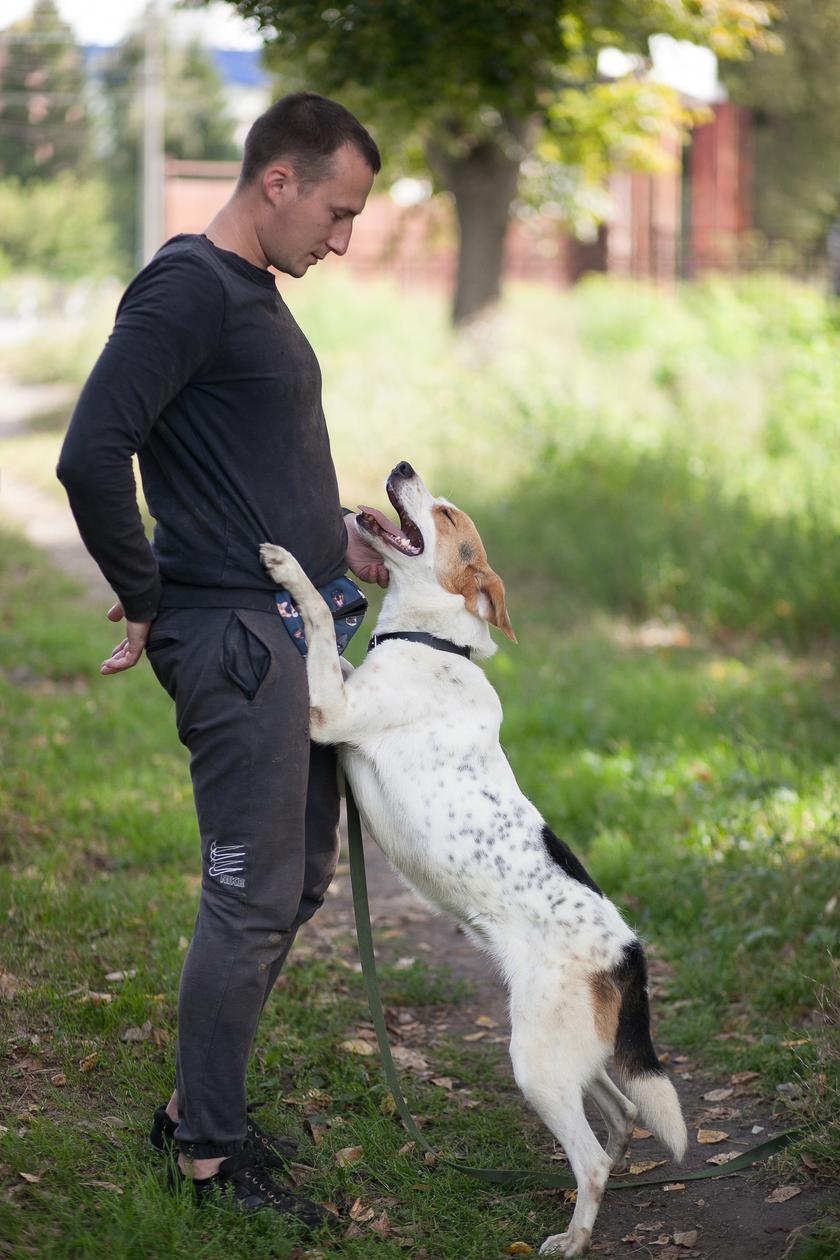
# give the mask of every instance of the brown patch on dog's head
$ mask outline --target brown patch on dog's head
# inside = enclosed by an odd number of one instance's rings
[[[506,608],[504,585],[501,579],[490,567],[482,541],[472,520],[461,510],[446,504],[436,504],[433,509],[436,531],[436,568],[441,584],[448,590],[464,597],[467,608],[501,630],[513,642],[517,641]]]
[[[592,994],[596,1034],[602,1042],[612,1047],[615,1043],[621,1000],[620,990],[608,972],[598,972],[591,975],[589,981]]]

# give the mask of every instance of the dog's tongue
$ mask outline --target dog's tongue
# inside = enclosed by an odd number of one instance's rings
[[[400,532],[398,526],[387,518],[381,510],[363,505],[359,505],[359,511],[374,518],[380,526],[390,534],[395,535]]]

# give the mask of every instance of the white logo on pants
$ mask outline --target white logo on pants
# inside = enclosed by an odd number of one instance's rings
[[[238,873],[244,870],[246,851],[243,845],[219,845],[213,842],[210,847],[210,863],[208,871],[209,876],[219,879],[221,883],[241,888],[245,888],[245,880]]]

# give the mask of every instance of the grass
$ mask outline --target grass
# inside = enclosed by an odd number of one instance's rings
[[[382,501],[381,479],[393,462],[409,457],[433,487],[473,511],[506,587],[520,646],[503,648],[488,669],[505,707],[503,742],[523,787],[644,935],[656,960],[658,1034],[713,1069],[760,1071],[762,1087],[810,1129],[804,1150],[821,1175],[840,1177],[840,1152],[825,1123],[838,1098],[833,1025],[840,733],[836,663],[838,503],[832,464],[840,432],[840,338],[833,309],[815,292],[770,279],[708,284],[669,295],[598,282],[566,295],[524,289],[514,295],[497,338],[452,346],[437,301],[315,278],[289,295],[324,364],[327,409],[345,502]],[[165,697],[144,670],[103,682],[95,672],[113,633],[32,550],[9,538],[0,549],[0,911],[4,916],[3,968],[20,981],[15,999],[2,1005],[7,1111],[0,1155],[11,1197],[0,1201],[0,1233],[21,1256],[175,1255],[292,1257],[300,1239],[279,1243],[265,1221],[239,1221],[222,1231],[168,1195],[142,1141],[149,1110],[170,1088],[175,988],[196,901],[196,834],[185,763]],[[376,1243],[379,1254],[477,1257],[557,1228],[556,1206],[537,1196],[495,1198],[400,1151],[405,1136],[388,1111],[377,1065],[336,1050],[366,1011],[348,940],[291,961],[262,1029],[250,1090],[269,1099],[274,1123],[307,1138],[313,1122],[323,1141],[307,1151],[309,1193],[347,1206],[360,1196],[401,1230]],[[437,1087],[409,1081],[411,1101],[436,1141],[486,1164],[524,1166],[545,1154],[545,1137],[525,1117],[488,1048],[443,1045],[434,1050],[435,1068],[456,1077],[480,1106],[459,1108]],[[459,999],[457,985],[418,964],[384,976],[388,1001],[413,1007]],[[5,447],[7,466],[50,467],[59,435],[44,428]],[[372,1238],[368,1229],[328,1247],[328,1255],[367,1256]],[[829,1255],[839,1236],[827,1224],[807,1255]],[[359,1144],[363,1164],[337,1169],[335,1151]],[[146,1040],[123,1041],[124,1031],[150,1023]]]

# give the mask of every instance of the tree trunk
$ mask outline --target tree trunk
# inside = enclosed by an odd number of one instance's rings
[[[513,126],[508,122],[506,147],[489,139],[475,145],[462,156],[455,156],[435,145],[429,145],[429,162],[440,183],[454,194],[459,232],[459,246],[457,279],[452,312],[453,323],[459,327],[478,318],[498,302],[500,296],[504,259],[504,247],[511,207],[517,188],[521,162],[525,154],[520,133],[524,133],[525,125]]]

